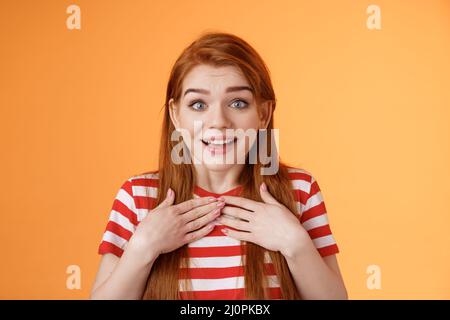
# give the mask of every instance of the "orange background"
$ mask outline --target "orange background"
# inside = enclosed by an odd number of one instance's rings
[[[310,170],[321,186],[333,231],[341,251],[338,257],[351,299],[450,298],[450,218],[448,204],[450,196],[450,87],[450,1],[153,1],[11,1],[0,3],[1,171],[0,233],[2,248],[0,271],[0,298],[38,298],[79,299],[88,297],[100,258],[97,251],[115,195],[121,184],[132,175],[156,168],[162,105],[170,69],[181,50],[204,31],[224,31],[234,33],[251,43],[261,54],[270,68],[278,101],[274,124],[280,129],[281,156],[289,163]],[[66,267],[73,264],[81,266],[81,290],[66,289]],[[367,8],[371,3],[380,6],[382,30],[369,30],[366,26]],[[81,7],[81,30],[68,30],[66,8],[73,2]],[[382,273],[381,290],[368,290],[366,269],[371,264],[379,265]]]

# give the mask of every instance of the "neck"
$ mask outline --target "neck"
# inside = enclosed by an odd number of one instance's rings
[[[218,170],[209,169],[202,165],[198,165],[194,164],[195,171],[197,184],[200,187],[213,193],[217,193],[218,194],[223,193],[236,187],[239,185],[239,177],[244,167],[244,164],[235,165],[230,168]]]

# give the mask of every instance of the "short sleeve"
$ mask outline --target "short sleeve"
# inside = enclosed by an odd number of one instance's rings
[[[119,257],[121,257],[128,242],[135,230],[138,223],[136,206],[135,203],[135,199],[133,195],[132,180],[129,179],[123,183],[116,195],[110,212],[108,221],[100,244],[98,248],[98,254],[111,253]]]
[[[303,195],[301,203],[301,213],[300,222],[308,233],[315,246],[322,257],[338,253],[339,249],[332,233],[324,200],[321,190],[318,183],[312,175],[308,175],[310,181],[307,192]]]

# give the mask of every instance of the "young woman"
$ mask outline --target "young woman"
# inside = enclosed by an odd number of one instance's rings
[[[206,33],[185,49],[173,67],[167,88],[158,170],[135,175],[125,181],[116,196],[98,253],[103,255],[91,294],[91,299],[346,299],[347,295],[335,255],[339,250],[330,229],[325,206],[318,183],[308,171],[281,163],[273,144],[273,117],[276,101],[268,69],[259,55],[247,42],[236,36],[224,33]],[[254,148],[266,150],[272,163],[263,162],[261,156],[251,157]],[[242,137],[242,131],[259,133]],[[270,133],[268,138],[260,132]]]

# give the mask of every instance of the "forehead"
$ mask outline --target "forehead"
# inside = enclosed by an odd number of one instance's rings
[[[208,65],[197,65],[184,78],[182,86],[182,93],[188,88],[200,88],[218,92],[225,90],[229,86],[250,86],[242,72],[239,68],[232,66],[226,66],[216,67]]]

